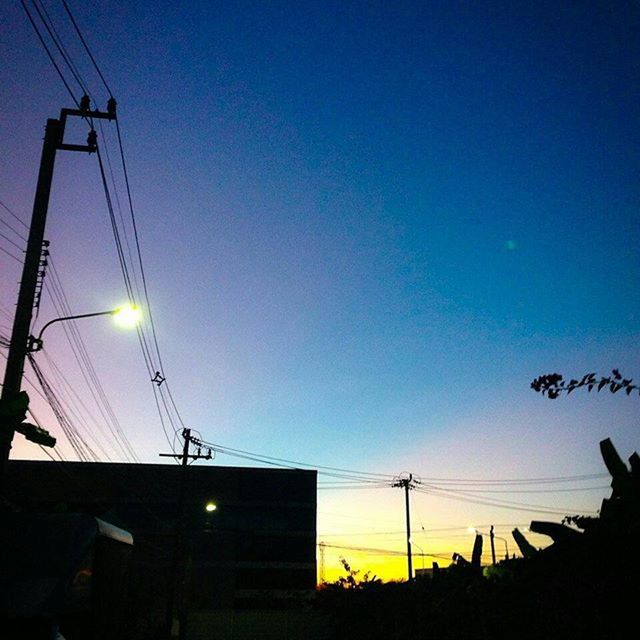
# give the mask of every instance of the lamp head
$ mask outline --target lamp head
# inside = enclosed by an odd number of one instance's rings
[[[128,304],[113,310],[111,313],[116,324],[124,328],[132,328],[138,325],[142,315],[139,307]]]

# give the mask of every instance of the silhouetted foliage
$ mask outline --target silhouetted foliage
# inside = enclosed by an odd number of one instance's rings
[[[627,396],[634,392],[640,394],[640,386],[633,383],[632,379],[623,378],[618,369],[613,369],[611,376],[604,376],[597,378],[595,373],[587,373],[580,380],[576,379],[572,379],[566,382],[561,374],[557,373],[542,375],[535,379],[531,383],[531,388],[551,399],[556,399],[561,393],[566,392],[567,395],[579,388],[586,387],[590,393],[592,390],[601,391],[606,388],[612,393],[624,390]]]
[[[371,577],[370,572],[366,572],[362,578],[358,579],[360,571],[352,568],[345,558],[341,557],[340,562],[345,570],[347,575],[345,576],[340,576],[334,583],[323,583],[322,588],[335,589],[362,589],[376,584],[380,584],[382,580],[375,576]]]

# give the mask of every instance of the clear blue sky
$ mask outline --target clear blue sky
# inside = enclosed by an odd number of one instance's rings
[[[184,421],[209,440],[240,449],[312,463],[393,474],[405,471],[441,478],[520,478],[601,472],[598,441],[609,435],[625,458],[638,446],[638,398],[580,393],[551,403],[528,388],[533,377],[556,370],[571,376],[620,368],[625,375],[640,378],[638,339],[640,112],[640,6],[635,2],[127,2],[69,2],[116,97],[153,310],[166,375]],[[24,220],[29,220],[44,122],[71,102],[17,1],[3,3],[0,42],[0,199]],[[65,153],[58,160],[47,235],[70,304],[79,313],[113,306],[125,298],[94,157]],[[167,448],[135,337],[116,334],[104,323],[89,321],[81,330],[121,424],[144,462]],[[320,511],[326,514],[319,530],[338,534],[355,513],[360,527],[385,529],[386,510],[402,530],[401,495],[391,491],[320,491]],[[418,507],[431,527],[494,521],[481,505],[421,496]],[[72,36],[59,2],[45,1],[96,95],[105,103],[108,96]],[[602,495],[592,492],[511,497],[522,502],[597,510]],[[0,258],[4,334],[14,302],[20,265],[3,253]],[[61,330],[52,328],[46,347],[52,358],[83,388]],[[526,522],[537,515],[498,511],[502,523]],[[15,455],[38,458],[40,451],[20,442]],[[37,327],[56,313],[43,305]],[[219,456],[215,464],[237,464],[239,460]],[[3,209],[1,219],[20,227]]]

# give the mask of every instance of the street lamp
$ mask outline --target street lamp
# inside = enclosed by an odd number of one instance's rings
[[[126,305],[110,310],[55,318],[44,325],[36,338],[28,334],[32,315],[18,317],[17,311],[11,339],[0,400],[0,495],[4,492],[6,473],[13,437],[16,431],[22,433],[27,439],[44,446],[53,447],[56,441],[46,430],[24,421],[28,410],[29,398],[26,392],[20,390],[22,380],[25,357],[30,353],[40,351],[43,346],[42,336],[47,327],[57,322],[106,315],[111,315],[119,325],[132,327],[140,320],[141,311],[133,305]],[[24,334],[27,334],[25,350]]]
[[[494,542],[494,538],[496,538],[503,541],[505,545],[505,559],[509,559],[508,543],[506,539],[501,537],[494,534],[494,526],[491,524],[490,531],[488,534],[480,531],[473,526],[469,527],[469,532],[484,536],[489,537],[491,542],[492,562],[495,566],[496,562],[495,549]]]
[[[130,328],[136,326],[140,320],[141,312],[137,306],[131,305],[124,305],[114,309],[103,311],[55,318],[46,323],[41,329],[36,339],[30,335],[27,348],[29,352],[35,352],[40,351],[43,347],[42,337],[45,330],[51,325],[58,322],[93,317],[109,315],[113,316],[115,322],[120,326],[126,328]]]

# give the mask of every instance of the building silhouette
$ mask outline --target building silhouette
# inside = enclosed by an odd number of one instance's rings
[[[20,461],[14,460],[9,463],[7,482],[7,499],[16,510],[30,512],[87,513],[131,533],[134,541],[129,591],[132,622],[139,629],[134,635],[141,637],[164,624],[171,597],[171,574],[177,527],[182,522],[183,539],[182,548],[185,610],[195,615],[199,612],[292,608],[312,592],[316,584],[316,471],[193,465],[185,469],[184,505],[178,505],[181,467],[177,465],[109,463]],[[207,511],[206,504],[215,504],[215,510]]]

